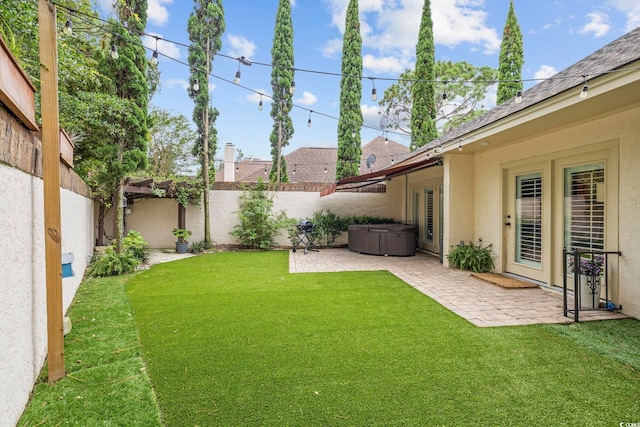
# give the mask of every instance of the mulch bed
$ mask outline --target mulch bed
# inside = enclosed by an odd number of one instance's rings
[[[471,273],[471,276],[492,284],[507,288],[519,289],[522,288],[536,288],[539,286],[534,283],[521,280],[500,274],[494,273]]]

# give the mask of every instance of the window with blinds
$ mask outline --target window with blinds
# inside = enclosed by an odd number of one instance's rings
[[[542,174],[540,173],[516,176],[516,254],[515,258],[516,262],[540,267],[542,258]]]
[[[426,189],[425,192],[425,211],[426,219],[424,241],[429,243],[433,243],[434,233],[434,189]]]
[[[604,163],[598,163],[565,169],[565,245],[568,250],[578,249],[602,251],[605,247],[604,242],[604,217],[605,211],[604,178]]]

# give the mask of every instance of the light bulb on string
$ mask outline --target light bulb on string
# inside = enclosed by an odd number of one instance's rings
[[[262,94],[260,94],[260,100],[258,106],[258,110],[261,111],[263,110],[263,105]]]
[[[327,164],[325,164],[324,172],[325,174],[328,173],[327,166]]]
[[[194,78],[194,82],[192,86],[192,90],[195,92],[198,92],[200,88],[197,77],[195,80]]]
[[[63,29],[63,33],[69,36],[72,35],[73,31],[72,26],[72,22],[70,18],[66,21],[64,28]]]
[[[154,36],[155,40],[155,49],[152,55],[150,62],[151,65],[157,65],[158,63],[158,41],[159,37],[158,36]]]
[[[289,88],[289,93],[293,95],[295,93],[296,87],[295,81],[292,81],[292,82]]]
[[[583,75],[584,84],[581,91],[580,96],[579,94],[580,99],[586,99],[588,96],[588,87],[586,77],[586,75]]]
[[[463,151],[462,144],[461,140],[459,143],[458,151],[461,151],[459,152]]]
[[[313,111],[311,110],[310,109],[307,125],[308,128],[311,128],[312,124],[311,117],[311,115]]]
[[[443,104],[445,104],[445,106],[448,102],[448,96],[446,90],[446,86],[448,82],[448,81],[445,80],[444,83],[444,85],[442,97]]]
[[[515,103],[518,104],[522,103],[523,100],[522,91],[518,91],[515,98]]]
[[[293,172],[292,172],[294,176],[296,173],[296,166],[298,165],[294,164]]]
[[[236,73],[233,81],[236,85],[240,83],[241,73],[239,69]]]
[[[116,44],[112,44],[111,49],[111,57],[115,60],[117,60],[119,57],[118,49]]]
[[[372,82],[373,88],[372,86],[371,99],[372,101],[376,101],[377,99],[377,91],[375,87],[374,79],[372,78],[370,78]]]

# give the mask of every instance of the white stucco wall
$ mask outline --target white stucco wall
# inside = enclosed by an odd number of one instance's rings
[[[368,215],[382,217],[388,217],[399,220],[397,206],[391,203],[387,193],[354,193],[338,192],[321,198],[318,192],[274,192],[274,211],[283,210],[289,218],[308,219],[317,211],[324,209],[340,215]],[[178,210],[177,201],[170,199],[141,199],[134,203],[130,214],[126,216],[126,229],[139,231],[152,248],[175,248],[175,238],[170,231],[177,226]],[[238,222],[237,213],[241,191],[230,191],[214,190],[210,194],[211,236],[215,244],[220,245],[238,243],[229,233]],[[191,241],[199,241],[204,239],[203,214],[202,207],[188,206],[185,226],[193,232]],[[105,223],[107,234],[111,235],[113,227],[112,209],[108,214]],[[284,246],[290,245],[287,233],[283,232],[277,237],[277,244]],[[346,244],[345,234],[336,244]]]
[[[29,396],[46,356],[47,335],[46,304],[46,283],[44,241],[43,183],[41,179],[4,164],[0,164],[0,227],[3,231],[0,235],[0,327],[0,427],[15,425],[28,401]],[[64,312],[69,307],[84,273],[87,258],[93,250],[93,206],[90,200],[66,190],[61,190],[63,251],[74,252],[75,258],[73,265],[76,276],[62,279]]]

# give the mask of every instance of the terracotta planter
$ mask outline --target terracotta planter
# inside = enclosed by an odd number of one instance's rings
[[[35,131],[39,130],[35,117],[35,109],[34,96],[36,88],[30,81],[28,76],[22,69],[19,64],[10,51],[3,38],[0,35],[0,101],[8,107],[20,120],[28,129]]]

